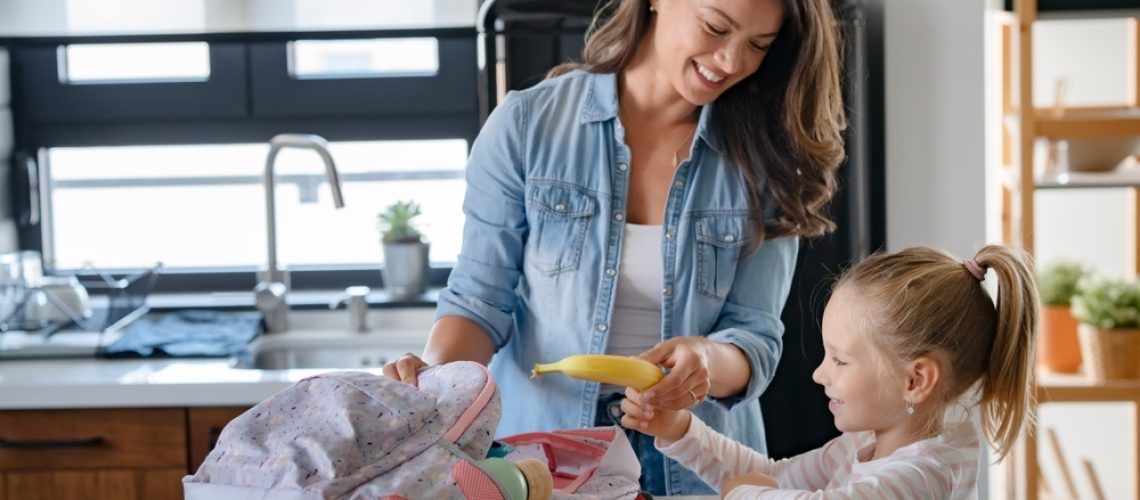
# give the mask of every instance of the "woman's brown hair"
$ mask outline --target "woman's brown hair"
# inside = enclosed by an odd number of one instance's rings
[[[909,248],[896,253],[876,254],[854,266],[838,282],[836,289],[847,287],[870,306],[867,334],[890,367],[899,367],[921,356],[930,356],[939,363],[943,375],[927,404],[934,410],[921,413],[930,417],[923,429],[931,434],[941,423],[942,410],[978,384],[983,429],[1001,458],[1011,449],[1024,425],[1033,421],[1032,383],[1038,301],[1032,258],[1024,251],[991,244],[981,249],[973,259],[981,268],[994,270],[997,278],[996,306],[983,285],[962,262],[943,252],[927,248]]]
[[[825,210],[836,189],[836,172],[844,154],[842,131],[847,127],[840,84],[840,45],[836,19],[828,0],[780,0],[785,14],[783,25],[759,70],[724,92],[712,105],[712,124],[721,134],[730,156],[740,169],[748,194],[757,245],[766,236],[818,236],[834,230],[835,225]],[[649,0],[610,0],[596,12],[583,52],[582,62],[563,64],[551,70],[548,76],[556,76],[578,68],[597,73],[619,73],[631,62],[650,22]],[[769,196],[777,208],[774,221],[766,225],[762,206]]]

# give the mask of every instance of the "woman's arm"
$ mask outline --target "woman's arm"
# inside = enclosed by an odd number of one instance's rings
[[[661,343],[641,355],[643,359],[670,368],[670,373],[661,382],[645,391],[649,406],[673,410],[686,409],[708,396],[725,407],[757,399],[771,379],[781,354],[783,327],[780,316],[789,293],[798,253],[798,238],[791,237],[768,240],[752,255],[739,261],[734,282],[711,334],[707,337],[692,336],[676,337]]]
[[[755,401],[767,386],[775,372],[782,350],[782,337],[784,330],[781,315],[789,294],[794,275],[800,240],[794,237],[767,239],[754,254],[740,261],[732,287],[727,296],[721,315],[708,339],[730,345],[739,350],[746,359],[748,367],[747,378],[742,387],[735,392],[723,395],[712,394],[720,404],[731,407],[742,402]],[[713,378],[744,376],[744,373],[727,373],[712,364]]]
[[[516,286],[522,271],[523,253],[528,227],[524,195],[526,155],[525,150],[526,96],[512,91],[490,115],[472,146],[466,172],[466,191],[463,203],[465,219],[461,252],[449,277],[447,287],[440,292],[433,327],[422,359],[410,354],[386,366],[384,374],[415,385],[417,372],[429,363],[435,364],[459,360],[471,360],[486,364],[497,350],[507,343],[514,330],[513,311],[517,303]]]
[[[423,360],[429,364],[441,364],[459,360],[475,361],[485,365],[489,363],[495,350],[490,337],[474,322],[467,318],[460,316],[445,316],[438,319],[433,327],[423,354]]]

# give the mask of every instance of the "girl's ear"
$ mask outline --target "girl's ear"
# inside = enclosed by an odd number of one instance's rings
[[[904,394],[905,401],[912,404],[920,404],[932,395],[941,378],[941,367],[937,360],[930,356],[920,356],[909,364],[906,372],[907,382]]]

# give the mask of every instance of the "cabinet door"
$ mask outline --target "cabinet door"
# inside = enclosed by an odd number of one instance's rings
[[[186,469],[186,436],[185,409],[165,408],[159,409],[23,410],[0,412],[0,471],[51,471],[67,469],[81,470],[147,468],[163,469],[172,468]]]
[[[181,480],[184,475],[183,469],[154,469],[150,470],[105,470],[38,472],[15,472],[0,476],[0,500],[14,499],[31,500],[49,499],[70,500],[112,500],[161,500],[182,498]]]
[[[219,408],[189,408],[189,423],[190,473],[194,473],[202,463],[207,455],[213,448],[223,428],[233,419],[244,412],[249,408],[239,407],[223,407]]]

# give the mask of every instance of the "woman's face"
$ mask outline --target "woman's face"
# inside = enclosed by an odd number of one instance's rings
[[[651,0],[656,18],[653,49],[657,60],[662,64],[659,70],[667,77],[682,97],[698,106],[711,103],[727,89],[746,78],[758,69],[781,27],[784,13],[780,0]]]

